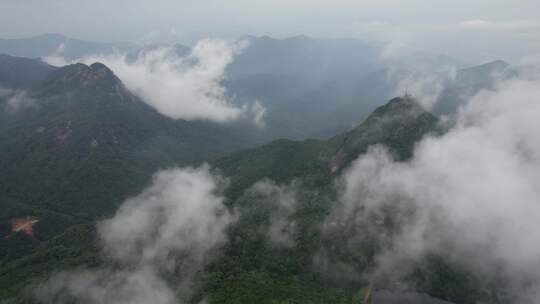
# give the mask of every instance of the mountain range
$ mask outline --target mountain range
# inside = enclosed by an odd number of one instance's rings
[[[465,64],[446,55],[416,50],[405,49],[392,56],[384,55],[387,45],[352,39],[317,39],[306,36],[298,36],[282,39],[277,39],[266,36],[259,37],[247,36],[240,39],[248,45],[238,54],[226,69],[222,85],[226,88],[229,99],[238,104],[248,104],[258,99],[267,110],[265,128],[258,130],[246,130],[246,123],[228,125],[235,132],[244,132],[243,136],[258,144],[280,138],[300,139],[313,138],[326,138],[348,130],[362,121],[385,100],[406,92],[402,79],[411,79],[406,83],[414,87],[414,83],[432,79],[432,86],[442,86],[441,92],[433,92],[437,101],[433,112],[438,115],[454,113],[466,98],[482,89],[491,87],[498,76],[509,68],[507,63],[500,61],[464,68]],[[163,46],[159,44],[140,45],[123,43],[101,43],[78,40],[56,34],[48,34],[30,38],[0,40],[0,54],[34,58],[38,57],[59,56],[68,60],[76,60],[83,57],[100,54],[122,53],[132,60],[148,51]],[[180,57],[189,53],[190,47],[175,43],[174,48]],[[448,69],[456,69],[455,76],[450,79],[445,75],[437,74]],[[296,119],[301,112],[302,119]]]
[[[380,46],[366,44],[356,40],[318,40],[303,36],[280,40],[267,37],[247,37],[250,46],[228,66],[223,85],[237,102],[260,99],[268,109],[267,128],[246,130],[245,122],[223,124],[167,118],[132,93],[111,69],[99,62],[88,65],[80,63],[55,68],[38,59],[60,48],[72,59],[129,45],[98,44],[46,34],[37,38],[0,41],[0,51],[12,55],[0,55],[0,280],[0,303],[36,303],[32,290],[52,274],[74,268],[97,269],[104,266],[120,269],[125,266],[108,260],[95,223],[112,216],[123,202],[136,196],[155,179],[154,173],[161,169],[199,165],[206,162],[224,179],[224,205],[236,220],[225,230],[226,240],[195,275],[189,303],[367,303],[471,303],[491,303],[498,299],[500,282],[484,281],[476,273],[435,252],[423,258],[399,275],[374,275],[377,256],[399,228],[400,221],[409,214],[394,210],[374,216],[357,209],[359,221],[332,212],[338,203],[341,179],[355,160],[375,146],[384,146],[398,163],[413,157],[415,146],[425,136],[437,137],[447,131],[438,116],[453,114],[467,97],[495,86],[498,77],[509,77],[516,72],[506,62],[498,61],[457,71],[455,77],[445,84],[438,104],[429,112],[415,95],[407,94],[393,98],[395,84],[388,80],[388,66],[378,64]],[[295,211],[282,210],[275,202],[266,202],[256,190],[258,182],[294,188]],[[279,212],[287,214],[282,218],[290,243],[279,247],[272,243],[272,221]],[[445,66],[450,60],[447,56],[433,55],[425,59]],[[179,283],[180,272],[167,272],[167,282]],[[183,252],[173,258],[182,261]],[[178,44],[178,52],[188,52]]]
[[[148,182],[152,173],[159,168],[200,162],[231,150],[231,137],[214,129],[205,129],[196,124],[165,118],[134,96],[106,66],[96,63],[91,65],[76,64],[56,69],[39,84],[27,91],[25,98],[35,100],[35,105],[4,114],[0,137],[2,149],[1,201],[4,221],[2,242],[3,256],[0,272],[1,297],[28,300],[25,287],[55,271],[74,265],[90,267],[107,263],[97,253],[99,247],[92,221],[110,215],[124,198],[135,194]],[[342,242],[346,239],[329,240],[317,227],[332,207],[333,181],[342,169],[371,146],[378,144],[386,145],[400,159],[410,158],[415,143],[427,133],[438,132],[438,119],[424,110],[409,96],[394,99],[376,110],[360,125],[347,132],[328,139],[299,141],[280,140],[255,148],[233,153],[210,162],[230,180],[226,194],[228,207],[241,209],[242,216],[229,232],[229,239],[220,258],[206,266],[207,278],[199,282],[199,291],[217,303],[250,303],[269,300],[268,295],[277,289],[288,299],[302,303],[342,303],[366,282],[355,280],[336,279],[329,274],[314,272],[305,259],[311,259],[321,242]],[[265,230],[265,223],[272,210],[250,204],[253,193],[249,190],[254,182],[263,179],[270,179],[283,184],[301,180],[303,199],[296,218],[300,231],[294,249],[282,249],[261,245],[265,236],[256,232]],[[456,295],[452,281],[442,287],[435,278],[443,273],[429,271],[435,277],[418,285],[421,291],[452,301],[468,300],[467,289]],[[31,225],[32,230],[13,230],[14,218]],[[381,285],[373,297],[384,297],[382,290],[390,286]],[[368,250],[352,255],[369,259]],[[218,273],[226,273],[237,279],[224,279]],[[258,294],[249,292],[255,286],[261,290]],[[279,270],[285,260],[287,270]],[[267,278],[263,286],[260,281],[261,276]]]
[[[0,54],[6,54],[23,57],[34,58],[50,56],[55,54],[64,56],[68,59],[77,59],[89,55],[100,53],[106,53],[111,52],[115,49],[121,50],[133,46],[129,43],[102,43],[94,42],[71,38],[58,34],[45,34],[34,37],[14,39],[0,39]]]
[[[34,236],[39,240],[45,240],[61,232],[70,224],[94,220],[112,213],[123,199],[136,193],[149,182],[152,173],[161,168],[199,163],[248,145],[241,139],[215,124],[171,119],[160,114],[131,93],[109,68],[99,63],[90,65],[76,64],[58,68],[51,67],[37,60],[3,56],[3,63],[10,61],[10,66],[22,72],[5,74],[17,79],[21,74],[29,73],[35,76],[18,83],[0,99],[0,149],[2,153],[0,160],[0,216],[3,225],[7,225],[10,219],[19,214],[31,214],[40,218],[34,229]],[[6,244],[4,248],[16,248]],[[21,87],[29,89],[20,92]]]
[[[394,99],[374,112],[365,122],[348,132],[326,140],[312,140],[300,141],[280,140],[252,149],[236,152],[211,162],[212,166],[219,169],[230,182],[226,194],[228,206],[242,210],[242,216],[229,233],[230,242],[224,247],[222,257],[207,267],[209,281],[200,282],[203,293],[209,294],[215,303],[250,303],[269,300],[266,293],[276,288],[285,288],[282,293],[301,303],[341,303],[347,299],[348,294],[365,284],[355,280],[348,282],[314,273],[304,259],[310,259],[320,241],[325,239],[318,226],[332,207],[333,181],[338,171],[333,168],[337,165],[342,168],[372,145],[379,144],[386,145],[401,159],[410,157],[415,142],[428,133],[437,131],[437,118],[425,111],[410,97]],[[100,265],[104,263],[99,256],[93,254],[99,246],[91,223],[75,223],[62,234],[42,243],[32,254],[5,262],[0,269],[0,281],[6,288],[2,296],[17,295],[25,300],[24,289],[34,279],[70,265]],[[302,231],[311,231],[312,237],[295,240],[299,244],[289,251],[260,245],[264,236],[256,232],[265,230],[265,220],[272,211],[249,203],[253,198],[249,189],[254,182],[262,179],[270,179],[278,183],[287,184],[294,180],[301,181],[302,190],[309,199],[302,200],[301,212],[295,216]],[[69,68],[85,71],[104,69],[100,64],[89,66],[77,66]],[[274,269],[284,258],[289,266],[297,265],[284,272]],[[254,284],[265,291],[245,297]],[[216,273],[227,273],[238,278],[224,280]],[[40,264],[40,260],[51,259],[54,254],[56,262],[46,265]],[[111,180],[120,176],[101,175],[101,179]],[[267,277],[265,286],[260,285],[259,276]],[[99,184],[92,191],[103,190],[105,185]],[[357,287],[352,289],[337,287],[341,284]],[[133,178],[139,172],[123,172]],[[93,204],[94,211],[104,206]],[[87,176],[85,186],[92,185]],[[84,210],[84,206],[76,206],[75,210]],[[20,281],[16,284],[12,283],[13,278]],[[33,274],[30,280],[24,275]],[[92,171],[90,166],[83,171]],[[31,215],[41,217],[38,212]],[[238,295],[231,294],[234,289]],[[336,164],[336,158],[342,159]]]

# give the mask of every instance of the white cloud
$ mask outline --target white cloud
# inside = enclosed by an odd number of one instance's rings
[[[404,70],[398,71],[389,68],[387,76],[390,83],[396,83],[394,91],[394,96],[402,96],[405,94],[409,94],[428,111],[432,110],[433,106],[437,103],[442,92],[447,87],[455,80],[457,68],[449,65],[445,70],[439,71],[422,71],[418,70],[408,71]]]
[[[242,113],[241,107],[235,106],[225,98],[225,90],[220,83],[223,79],[225,67],[233,61],[233,56],[243,48],[244,44],[231,44],[221,40],[202,40],[194,47],[190,55],[184,58],[178,56],[173,48],[160,48],[141,53],[139,57],[133,62],[128,61],[125,55],[114,55],[101,57],[85,58],[84,62],[89,63],[99,61],[110,67],[122,80],[126,86],[150,105],[156,108],[160,113],[176,119],[180,118],[188,120],[199,119],[205,119],[220,122],[225,122],[238,119]]]
[[[0,88],[0,98],[7,98],[4,105],[4,110],[9,113],[14,113],[20,110],[30,108],[34,108],[38,106],[37,101],[33,98],[29,96],[26,91],[22,90],[14,90],[4,89]]]
[[[64,56],[65,47],[65,43],[61,43],[55,51],[51,54],[50,55],[43,58],[44,59],[42,60],[51,65],[60,67],[69,64],[69,63]]]
[[[162,47],[144,50],[139,53],[136,59],[130,60],[126,54],[118,52],[114,54],[85,57],[76,61],[88,64],[100,62],[108,66],[125,84],[129,89],[162,114],[175,119],[196,120],[207,120],[223,123],[239,119],[249,114],[254,116],[255,123],[259,125],[263,124],[264,108],[260,102],[253,104],[251,114],[247,105],[236,105],[226,97],[226,90],[221,84],[225,76],[225,69],[233,60],[235,55],[242,51],[247,45],[245,41],[230,43],[223,40],[214,39],[200,40],[193,48],[188,56],[184,57],[179,56],[174,47]],[[55,65],[63,65],[68,64],[58,52],[44,59],[49,63]]]
[[[396,264],[387,264],[404,257],[420,258],[424,253],[435,252],[456,258],[481,274],[487,273],[497,265],[501,267],[511,279],[510,283],[520,292],[516,294],[515,302],[530,300],[538,296],[536,291],[540,284],[540,223],[537,218],[540,213],[540,122],[540,81],[536,80],[512,80],[500,85],[496,91],[485,91],[473,98],[469,104],[460,111],[457,125],[446,134],[437,138],[427,138],[419,144],[411,161],[405,163],[395,162],[384,149],[376,148],[358,159],[344,177],[345,188],[342,199],[347,214],[361,206],[369,213],[379,214],[391,205],[396,215],[412,206],[415,212],[403,212],[398,220],[403,226],[393,243],[393,247],[380,257],[381,267],[388,266],[394,273]],[[526,291],[518,283],[525,281],[533,285],[532,292]]]
[[[176,296],[172,290],[160,276],[152,268],[140,268],[130,271],[96,270],[84,270],[60,273],[52,278],[43,286],[37,289],[36,296],[40,299],[40,303],[73,303],[73,301],[80,303],[143,304],[149,303],[166,304],[178,303]]]
[[[265,119],[267,114],[267,110],[262,103],[258,100],[256,100],[252,105],[250,111],[253,116],[253,121],[256,126],[260,128],[262,128],[266,126]]]
[[[296,232],[296,223],[292,217],[295,211],[297,205],[296,194],[296,187],[294,183],[288,186],[275,184],[273,181],[263,180],[254,184],[250,190],[257,198],[255,202],[258,204],[272,205],[270,214],[269,225],[267,233],[270,242],[279,246],[290,247],[294,245],[294,235]]]
[[[212,174],[208,166],[197,168],[173,169],[159,172],[154,177],[152,185],[137,196],[125,201],[114,217],[99,224],[99,235],[104,245],[105,256],[110,258],[119,267],[105,266],[100,269],[84,270],[73,270],[55,275],[37,289],[36,295],[47,303],[52,302],[56,303],[75,299],[87,303],[178,303],[189,297],[193,289],[193,278],[203,265],[209,251],[225,241],[225,228],[235,220],[223,204],[223,198],[220,194],[224,181],[221,177]],[[170,286],[167,277],[173,275],[181,277],[174,286]]]
[[[537,21],[529,20],[521,20],[501,21],[497,21],[478,19],[474,19],[461,22],[457,24],[457,28],[463,30],[469,30],[492,31],[523,31],[540,30],[540,25]]]
[[[411,95],[427,110],[431,110],[439,98],[443,90],[447,87],[455,80],[458,68],[457,62],[448,57],[423,51],[394,43],[390,43],[385,46],[380,53],[379,60],[386,70],[386,77],[390,86],[394,87],[393,96],[402,96],[407,93]]]

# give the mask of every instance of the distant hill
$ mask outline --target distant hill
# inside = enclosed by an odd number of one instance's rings
[[[26,89],[37,85],[44,81],[47,76],[53,72],[56,68],[37,59],[31,59],[0,54],[0,88],[9,89]]]
[[[384,55],[387,45],[367,42],[355,39],[316,39],[305,36],[277,39],[266,36],[258,37],[249,36],[244,38],[249,44],[227,69],[227,76],[225,84],[232,96],[241,101],[260,99],[268,109],[266,138],[288,138],[292,139],[325,138],[344,132],[363,121],[372,111],[397,94],[396,90],[400,81],[406,80],[410,74],[423,72],[425,77],[433,77],[436,71],[448,67],[460,67],[462,63],[446,55],[413,49],[406,49],[392,56]]]
[[[116,47],[120,48],[126,46],[125,44],[102,43],[93,42],[70,38],[59,34],[45,34],[33,37],[16,39],[0,39],[0,54],[7,54],[15,56],[34,58],[49,56],[55,54],[63,56],[68,59],[76,59],[87,55],[105,52],[109,52]]]
[[[75,60],[87,56],[102,54],[110,54],[114,52],[122,52],[127,54],[129,58],[136,58],[137,53],[146,51],[160,46],[160,44],[149,44],[139,45],[134,43],[124,42],[117,42],[109,43],[89,41],[67,37],[60,34],[44,34],[38,36],[14,39],[0,39],[0,54],[5,54],[15,56],[33,58],[44,58],[48,56],[59,56],[67,60]],[[186,55],[189,51],[189,47],[179,44],[175,44],[174,46],[180,55]]]
[[[441,93],[438,102],[433,110],[437,114],[451,114],[455,112],[459,106],[466,104],[468,100],[482,90],[487,89],[493,89],[497,82],[519,74],[519,71],[513,70],[509,64],[503,61],[499,60],[459,70],[458,69],[454,81],[448,84]]]
[[[245,37],[249,44],[227,69],[225,85],[229,90],[230,94],[240,101],[261,100],[267,109],[267,128],[265,136],[270,139],[281,138],[301,139],[310,138],[324,138],[344,131],[358,123],[391,94],[390,89],[379,83],[373,86],[371,75],[382,69],[378,61],[379,46],[352,39],[316,39],[305,36],[299,36],[283,39],[275,39],[267,36],[259,37]]]
[[[506,70],[510,67],[510,64],[506,62],[501,60],[491,62],[471,67],[459,70],[456,76],[456,84],[459,86],[464,86],[487,87],[493,85],[494,81],[493,77],[501,77]]]
[[[228,74],[231,79],[237,79],[252,75],[263,74],[284,75],[301,77],[314,83],[324,81],[336,74],[340,74],[344,76],[351,76],[361,71],[365,73],[378,69],[378,63],[375,59],[379,56],[380,46],[353,39],[316,39],[305,36],[298,36],[282,39],[275,39],[267,36],[257,37],[249,36],[244,39],[248,42],[248,47],[236,57],[234,62],[228,68]]]
[[[413,49],[406,49],[393,56],[382,56],[387,45],[367,42],[355,39],[317,39],[305,36],[297,36],[278,40],[267,36],[258,37],[248,36],[242,39],[249,43],[227,68],[222,84],[226,87],[229,98],[239,104],[249,104],[258,99],[267,109],[265,129],[250,130],[245,123],[228,125],[236,132],[241,132],[253,142],[262,143],[281,138],[286,138],[299,140],[309,138],[326,138],[346,131],[359,123],[384,101],[404,92],[396,92],[400,81],[408,79],[409,75],[421,72],[426,77],[436,76],[437,71],[445,67],[461,67],[462,63],[446,55]],[[156,48],[162,45],[138,45],[122,43],[97,43],[68,38],[57,34],[49,34],[31,38],[0,40],[0,53],[34,58],[48,56],[55,53],[68,59],[74,59],[98,53],[109,53],[116,49],[126,53],[128,60],[133,60],[140,54]],[[456,81],[448,83],[434,109],[435,115],[452,113],[462,101],[475,92],[490,85],[492,75],[481,67],[458,71]],[[174,47],[179,55],[189,54],[190,48],[177,43]]]

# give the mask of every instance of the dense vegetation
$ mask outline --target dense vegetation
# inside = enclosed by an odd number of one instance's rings
[[[25,78],[28,82],[19,85],[29,88],[23,95],[16,91],[0,96],[0,186],[0,261],[9,260],[35,250],[39,243],[58,235],[72,225],[90,223],[97,219],[110,216],[124,199],[138,193],[150,181],[152,174],[161,168],[199,163],[243,146],[245,143],[215,126],[209,124],[170,119],[161,115],[131,94],[108,68],[99,64],[88,66],[80,64],[55,69],[36,60],[5,57],[5,61],[21,70],[34,71],[36,76],[43,66],[52,73],[37,84],[30,78]],[[33,215],[39,219],[34,228],[34,240],[21,233],[10,236],[9,219]],[[17,109],[10,104],[16,97]]]
[[[230,181],[225,193],[227,206],[239,219],[227,229],[227,242],[213,252],[203,271],[196,276],[196,291],[189,302],[198,303],[205,298],[210,303],[363,303],[373,290],[413,289],[458,303],[473,303],[494,298],[492,282],[484,282],[460,265],[435,254],[429,255],[398,275],[375,275],[376,255],[384,250],[393,234],[399,229],[400,210],[388,209],[385,214],[375,216],[360,209],[349,215],[334,214],[340,202],[337,194],[340,176],[353,160],[376,144],[387,146],[397,160],[408,160],[412,155],[415,143],[427,134],[440,132],[437,118],[425,111],[409,96],[392,100],[379,108],[360,125],[348,132],[326,140],[279,140],[256,148],[233,153],[210,162]],[[0,164],[0,298],[33,303],[31,288],[55,272],[78,267],[90,268],[110,263],[101,253],[94,221],[111,215],[125,198],[138,193],[148,183],[152,173],[161,168],[201,163],[237,148],[231,142],[237,142],[218,128],[204,124],[168,120],[133,96],[105,66],[96,64],[91,66],[73,65],[57,70],[40,85],[32,89],[26,97],[40,102],[23,111],[0,117],[0,149],[3,153]],[[280,206],[253,190],[253,184],[264,180],[293,189],[296,203],[292,212],[280,215]],[[31,215],[40,219],[34,228],[34,235],[10,232],[9,219]],[[278,244],[270,239],[271,220],[276,213],[284,218],[288,242]],[[174,285],[176,277],[168,279]]]

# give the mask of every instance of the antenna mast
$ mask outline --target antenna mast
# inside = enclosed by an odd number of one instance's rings
[[[409,98],[413,97],[408,93],[408,84],[407,84],[405,89],[405,93],[404,98]]]

